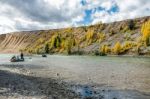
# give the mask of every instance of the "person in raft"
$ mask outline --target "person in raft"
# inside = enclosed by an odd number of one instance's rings
[[[24,59],[24,54],[21,52],[20,56],[23,61]]]

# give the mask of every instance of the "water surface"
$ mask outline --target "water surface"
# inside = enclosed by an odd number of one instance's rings
[[[49,77],[56,77],[56,75],[56,74],[60,74],[58,76],[68,82],[72,82],[80,84],[80,85],[91,84],[99,85],[99,87],[108,91],[112,90],[114,91],[109,94],[112,95],[120,95],[124,93],[123,95],[127,94],[127,96],[137,96],[141,96],[146,93],[150,93],[150,58],[138,57],[110,57],[90,56],[68,56],[54,55],[50,55],[46,58],[37,55],[35,56],[29,57],[25,57],[25,62],[15,63],[10,63],[9,60],[12,55],[1,54],[0,57],[0,64],[12,64],[17,65],[19,64],[27,66],[28,68],[32,68],[34,70],[41,69],[38,73],[43,75],[44,77],[48,76]],[[76,90],[81,92],[81,93],[85,94],[84,89],[88,89],[83,87],[75,87]],[[89,87],[89,89],[93,89],[94,88]],[[150,96],[146,96],[149,97],[150,99]],[[39,67],[41,68],[36,68]],[[133,92],[135,93],[130,93]],[[147,99],[149,98],[144,98]]]

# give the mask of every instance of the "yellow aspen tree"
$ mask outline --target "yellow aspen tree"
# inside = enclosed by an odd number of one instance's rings
[[[120,42],[118,42],[114,45],[113,52],[118,55],[119,54],[120,54],[122,48]]]

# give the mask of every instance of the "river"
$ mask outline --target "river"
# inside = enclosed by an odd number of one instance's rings
[[[97,56],[72,56],[54,55],[50,55],[46,58],[41,57],[40,55],[36,55],[31,57],[25,57],[25,62],[15,63],[9,63],[9,59],[12,55],[5,54],[1,54],[0,57],[0,64],[10,64],[19,65],[17,64],[25,65],[27,69],[32,69],[33,73],[34,72],[38,70],[38,73],[43,75],[43,77],[58,77],[63,79],[64,81],[78,84],[83,85],[91,85],[93,84],[98,86],[101,88],[105,87],[105,91],[109,89],[113,90],[113,95],[119,95],[121,96],[119,97],[124,97],[120,95],[125,92],[126,94],[127,95],[123,94],[127,97],[131,97],[128,99],[137,99],[133,97],[142,97],[138,99],[149,99],[150,99],[150,58],[138,57],[118,57],[108,56],[110,57],[104,56],[105,57]],[[129,98],[125,98],[123,99],[127,99]]]

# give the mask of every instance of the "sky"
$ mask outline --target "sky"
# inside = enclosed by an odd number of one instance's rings
[[[109,22],[120,21],[120,20],[136,18],[146,16],[150,16],[150,0],[0,0],[0,34],[5,33],[17,31],[22,31],[39,30],[54,29],[58,28],[73,27],[85,25],[95,24],[99,22],[107,23]]]

